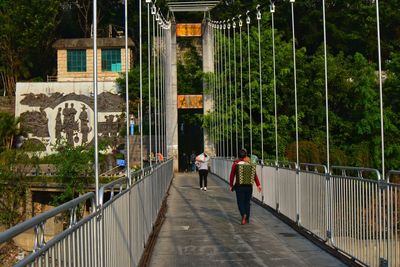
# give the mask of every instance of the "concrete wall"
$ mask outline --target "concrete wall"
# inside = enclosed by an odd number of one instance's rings
[[[203,36],[202,40],[203,48],[203,72],[208,73],[214,73],[214,59],[213,38],[212,31],[209,26],[209,25],[206,21],[203,25]],[[213,111],[213,106],[212,99],[210,95],[210,86],[206,80],[203,83],[203,109],[204,115],[208,114]],[[215,148],[213,143],[210,137],[210,132],[204,129],[204,144],[205,148],[204,149],[207,153],[211,155],[215,155]]]
[[[166,39],[166,88],[166,128],[167,151],[168,157],[174,157],[174,171],[179,171],[178,142],[178,121],[177,98],[177,64],[176,51],[177,47],[176,38],[176,24],[172,23],[170,28],[166,34],[167,38]]]

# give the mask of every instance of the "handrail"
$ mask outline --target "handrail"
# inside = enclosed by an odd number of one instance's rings
[[[149,175],[152,171],[153,169],[153,167],[148,166],[144,168],[143,171],[143,176]],[[158,166],[157,164],[156,168]]]
[[[337,170],[341,171],[341,175],[345,177],[348,177],[346,170],[347,171],[353,171],[357,172],[358,178],[364,178],[363,175],[364,172],[371,173],[375,174],[377,176],[378,180],[382,180],[381,174],[380,173],[377,169],[361,167],[342,166],[331,166],[330,171],[331,174],[333,170]],[[355,177],[353,176],[348,176],[350,177]]]
[[[111,193],[110,200],[112,200],[114,196],[114,190],[115,186],[119,186],[119,192],[117,193],[121,193],[123,189],[124,184],[124,182],[126,186],[125,188],[126,190],[129,186],[129,179],[125,176],[111,182],[103,186],[99,189],[99,201],[100,205],[106,204],[104,202],[104,194],[107,189],[111,189]],[[132,174],[132,177],[137,178],[142,176],[143,177],[148,175],[152,173],[153,169],[160,165],[156,165],[155,167],[151,167],[149,166],[141,170],[134,171]]]
[[[32,253],[21,260],[14,266],[25,266],[32,263],[40,257],[44,257],[43,259],[39,259],[39,261],[49,261],[45,257],[54,257],[53,251],[50,250],[60,241],[78,231],[85,232],[80,238],[87,240],[93,245],[95,237],[100,232],[92,232],[97,230],[96,222],[107,220],[108,221],[113,220],[112,215],[102,212],[110,205],[118,205],[121,203],[114,201],[119,197],[135,187],[145,179],[158,176],[153,175],[159,169],[168,170],[168,172],[160,172],[161,177],[168,178],[159,180],[153,179],[153,184],[161,189],[158,193],[160,198],[164,197],[170,181],[173,175],[172,168],[172,164],[173,159],[169,159],[151,167],[133,172],[139,179],[134,183],[130,185],[127,177],[123,177],[104,185],[100,189],[101,201],[100,206],[96,207],[95,200],[95,194],[90,192],[82,196],[78,197],[51,210],[36,216],[9,229],[4,232],[0,233],[0,243],[6,242],[30,229],[34,229],[34,243]],[[61,231],[49,240],[45,239],[45,231],[46,221],[60,215],[69,210],[69,223],[68,228]],[[89,214],[80,219],[77,215],[80,205],[85,204],[87,200],[91,200],[92,208]],[[111,199],[104,204],[104,193],[111,189]],[[147,211],[148,216],[157,212],[156,207],[152,207],[152,211]],[[57,258],[58,262],[69,259],[63,258]],[[83,229],[82,225],[88,225],[89,229]],[[97,242],[102,242],[102,236]],[[118,190],[119,194],[113,197]],[[97,256],[88,256],[92,259]],[[82,242],[76,240],[71,242]],[[125,202],[130,200],[124,199]]]
[[[387,182],[382,179],[378,169],[343,166],[333,166],[328,169],[324,164],[302,163],[295,170],[301,173],[311,173],[311,177],[301,174],[299,180],[293,169],[289,169],[288,174],[282,164],[278,167],[268,167],[267,172],[262,173],[259,178],[263,188],[261,194],[254,194],[253,198],[263,204],[268,206],[284,216],[294,224],[299,224],[301,228],[324,243],[329,247],[338,251],[355,262],[370,266],[378,266],[377,261],[386,261],[391,266],[398,266],[397,248],[400,242],[396,239],[398,231],[395,219],[399,212],[395,205],[400,193],[400,185]],[[213,172],[226,181],[226,164],[217,160]],[[387,179],[394,175],[400,175],[400,170],[387,172]],[[313,168],[324,170],[326,174],[312,172]],[[371,175],[377,176],[379,180],[367,179]],[[367,244],[367,255],[363,255],[363,248]],[[347,246],[349,241],[354,242],[352,246]],[[334,175],[328,172],[332,170],[336,171]],[[344,223],[345,220],[358,223]],[[372,224],[375,226],[369,228],[365,226]],[[370,241],[377,244],[378,249]],[[377,251],[377,253],[368,253],[371,251]],[[296,166],[292,162],[290,166]],[[346,176],[352,175],[360,177]]]
[[[387,172],[386,177],[386,181],[389,182],[390,182],[390,177],[393,175],[400,175],[400,170],[391,170]]]
[[[129,186],[129,181],[128,177],[122,177],[107,184],[103,186],[99,189],[99,204],[101,205],[105,204],[103,203],[104,199],[104,194],[107,189],[111,189],[111,193],[110,200],[112,200],[114,195],[114,190],[115,186],[119,186],[119,192],[117,193],[121,193],[123,189],[124,184],[125,184],[127,189]]]
[[[300,163],[300,167],[299,165],[300,171],[302,170],[301,167],[305,167],[305,171],[310,171],[309,168],[310,167],[314,167],[314,172],[318,172],[318,168],[322,168],[324,169],[324,173],[326,174],[328,173],[328,169],[327,169],[326,165],[321,164],[307,163]]]
[[[116,175],[112,175],[117,173],[111,173],[114,171],[120,169],[119,173],[124,172],[125,172],[125,169],[121,169],[119,168],[121,167],[117,166],[109,170],[100,174],[100,176],[118,176]]]
[[[297,163],[296,162],[286,161],[278,161],[277,164],[278,167],[293,169],[297,170],[295,169],[299,168],[297,167]]]
[[[38,250],[34,251],[21,260],[17,262],[14,266],[15,267],[21,267],[26,266],[31,263],[40,255],[42,255],[44,251],[46,251],[51,247],[52,247],[56,244],[61,240],[72,233],[78,228],[85,223],[93,218],[93,216],[97,216],[97,214],[95,214],[101,211],[97,211],[79,221],[78,223],[71,227],[65,230],[58,234],[53,238],[45,242],[42,247]]]
[[[261,165],[265,166],[269,166],[274,167],[276,166],[276,160],[274,159],[264,159],[264,160]]]
[[[45,222],[48,219],[58,214],[67,210],[74,209],[81,203],[86,201],[91,198],[92,202],[92,212],[96,211],[95,210],[95,195],[92,191],[81,196],[52,209],[44,213],[38,215],[28,220],[16,225],[13,227],[1,233],[0,234],[0,243],[6,242],[8,240],[18,235],[19,234],[37,226],[38,225]]]

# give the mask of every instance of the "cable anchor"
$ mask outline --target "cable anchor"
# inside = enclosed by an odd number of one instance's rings
[[[260,7],[259,3],[256,8],[257,12],[257,20],[261,20],[261,12],[259,8],[260,8]]]

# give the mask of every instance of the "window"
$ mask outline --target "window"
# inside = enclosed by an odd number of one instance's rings
[[[86,50],[82,49],[71,49],[67,50],[67,71],[70,72],[86,72]]]
[[[102,71],[106,71],[119,72],[121,71],[121,50],[119,49],[102,49]]]

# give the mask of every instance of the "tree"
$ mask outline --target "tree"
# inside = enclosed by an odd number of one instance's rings
[[[54,60],[53,56],[54,52],[51,46],[55,38],[55,30],[58,23],[58,12],[61,0],[48,1],[44,0],[24,0],[18,1],[4,0],[0,2],[0,43],[0,87],[4,87],[7,95],[14,95],[16,82],[22,79],[30,79],[40,75],[42,76],[49,73],[49,67]]]
[[[7,150],[11,149],[14,143],[15,137],[21,134],[22,133],[20,129],[19,128],[19,119],[14,117],[14,115],[9,113],[0,113],[0,152],[3,150]]]
[[[84,145],[75,147],[64,142],[59,142],[56,146],[57,153],[50,156],[49,161],[56,166],[56,175],[58,182],[64,184],[65,188],[64,192],[59,195],[55,198],[55,204],[61,204],[74,198],[83,193],[85,189],[91,181],[93,184],[94,170],[93,166],[94,162],[94,147],[91,145]],[[101,162],[101,157],[99,161]]]
[[[77,24],[71,33],[74,38],[80,37],[87,38],[91,38],[93,21],[93,0],[64,0],[63,7],[63,14],[65,17],[63,22],[69,24],[71,19],[76,20]],[[123,18],[124,16],[124,1],[116,0],[101,0],[97,2],[97,12],[98,34],[103,37],[108,37],[108,26],[122,26],[124,22]],[[79,27],[80,32],[75,28]],[[68,31],[68,29],[64,27],[63,29]],[[133,16],[137,16],[137,14],[133,14]],[[133,2],[132,0],[127,2]],[[132,3],[128,3],[130,6]]]
[[[21,150],[7,150],[0,153],[0,195],[2,196],[0,199],[0,224],[10,227],[24,219],[25,209],[25,197],[27,185],[26,180],[24,180],[26,169],[30,167],[30,160],[26,153]]]
[[[194,42],[185,42],[180,40],[181,42],[178,41],[182,48],[183,55],[182,60],[179,60],[177,66],[177,78],[178,90],[180,94],[202,94],[203,90],[203,81],[202,60],[194,45]]]

